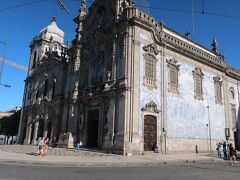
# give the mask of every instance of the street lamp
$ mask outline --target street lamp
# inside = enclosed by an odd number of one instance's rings
[[[1,85],[7,88],[11,88],[11,85],[5,84],[0,83],[0,85]]]
[[[230,128],[225,128],[225,132],[226,144],[226,152],[228,155],[228,140],[230,136]]]
[[[3,57],[0,69],[0,82],[1,84],[2,76],[3,68],[3,64],[5,59],[6,49],[6,42],[0,41],[0,43],[4,46]]]
[[[209,107],[209,103],[207,104],[208,114],[208,126],[209,134],[210,148],[210,152],[213,153],[212,151],[212,147],[211,136],[211,129],[210,116]]]
[[[210,125],[206,124],[206,128],[207,132],[206,135],[207,133],[207,151],[210,151],[209,146],[209,141],[208,143],[209,138],[209,134],[208,136],[209,132],[208,131],[209,127],[208,126]]]
[[[0,41],[1,44],[4,45],[3,57],[2,62],[0,68],[0,85],[4,86],[4,87],[8,88],[12,87],[10,85],[1,83],[2,79],[3,68],[3,64],[5,59],[6,49],[6,42]]]

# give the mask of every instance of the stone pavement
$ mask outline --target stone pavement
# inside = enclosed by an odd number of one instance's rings
[[[134,156],[126,156],[111,154],[107,154],[100,151],[96,151],[87,149],[81,149],[78,153],[75,149],[53,148],[55,149],[50,148],[48,155],[44,156],[36,156],[36,150],[37,152],[36,146],[22,145],[0,145],[0,162],[6,162],[11,163],[11,162],[24,164],[28,163],[33,164],[61,166],[135,166],[150,165],[154,165],[177,162],[185,162],[208,161],[223,161],[223,160],[207,154],[171,154],[152,153],[148,153],[144,155]]]

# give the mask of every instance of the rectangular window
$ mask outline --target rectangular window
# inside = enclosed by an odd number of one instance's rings
[[[202,80],[200,75],[196,75],[195,80],[195,92],[197,97],[202,97]]]
[[[222,89],[221,91],[222,87],[222,83],[221,78],[222,77],[218,76],[213,78],[214,80],[215,94],[215,102],[221,104],[222,104]]]
[[[178,81],[178,71],[176,67],[172,65],[171,65],[169,69],[169,84],[170,82],[169,86],[170,90],[175,91],[177,91]]]
[[[144,85],[146,85],[146,86],[151,88],[156,87],[156,61],[152,56],[146,55],[145,58],[145,70]]]
[[[221,84],[218,82],[216,82],[215,85],[215,89],[216,93],[215,91],[216,95],[216,102],[221,103],[222,101],[222,97],[221,88]]]
[[[235,128],[236,128],[237,124],[236,114],[236,110],[233,106],[232,108],[232,127]]]

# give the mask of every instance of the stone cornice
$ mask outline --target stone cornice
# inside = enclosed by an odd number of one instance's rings
[[[228,76],[235,79],[240,80],[240,70],[230,66],[223,61],[220,61],[218,55],[206,48],[172,30],[161,23],[157,22],[152,16],[145,13],[136,8],[127,8],[122,19],[126,19],[139,26],[151,32],[156,43],[161,45],[165,43],[166,47],[177,52],[185,55],[200,62],[223,72]]]

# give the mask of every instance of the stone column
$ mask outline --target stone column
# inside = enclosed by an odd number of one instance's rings
[[[117,35],[115,35],[113,41],[113,52],[112,59],[113,57],[112,62],[112,67],[111,72],[112,70],[111,75],[111,80],[115,81],[117,77],[116,78],[117,73],[116,70],[117,62],[119,59],[119,58],[116,53],[117,53],[117,51],[116,46],[117,48],[116,43],[117,39]]]
[[[30,124],[27,129],[27,135],[25,140],[25,144],[30,144],[31,137],[32,125],[33,124]]]
[[[28,141],[29,137],[28,139],[29,135],[29,125],[26,129],[26,135],[24,140],[24,144],[28,144]]]
[[[74,146],[74,142],[71,130],[73,125],[72,126],[73,119],[72,115],[74,112],[74,108],[73,104],[70,104],[69,107],[70,107],[69,109],[65,108],[64,111],[65,111],[64,115],[65,114],[63,119],[62,132],[60,135],[59,141],[58,142],[58,146],[60,147],[73,148]]]
[[[29,124],[27,128],[26,135],[24,142],[24,144],[29,144],[30,143],[31,133],[32,125],[30,124],[31,120],[31,115],[28,116],[27,124]]]
[[[111,153],[113,144],[114,129],[115,117],[115,102],[116,104],[115,97],[115,93],[113,93],[110,98],[109,102],[109,106],[108,106],[109,108],[107,112],[106,119],[107,117],[107,129],[108,131],[104,138],[103,150],[104,148],[106,151]],[[105,126],[104,128],[106,128]],[[106,107],[106,104],[105,105]]]
[[[35,122],[34,133],[33,140],[33,144],[36,145],[38,141],[37,136],[38,132],[39,122]]]
[[[27,90],[28,84],[26,83],[24,88],[24,92],[22,104],[22,108],[21,112],[19,125],[17,137],[17,144],[20,144],[22,142],[23,138],[23,132],[24,126],[23,128],[24,124],[23,126],[25,119],[25,106],[27,94]]]

